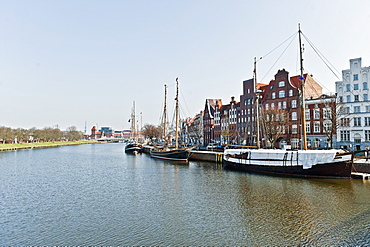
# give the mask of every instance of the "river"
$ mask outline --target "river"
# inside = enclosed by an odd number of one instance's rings
[[[264,176],[223,170],[220,165],[202,162],[176,163],[152,159],[145,154],[135,156],[124,154],[124,143],[71,146],[33,150],[0,152],[0,246],[49,245],[162,245],[198,245],[297,246],[321,246],[325,245],[346,246],[370,245],[370,181],[358,179],[301,179]]]

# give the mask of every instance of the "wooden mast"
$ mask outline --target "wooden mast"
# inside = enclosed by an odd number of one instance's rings
[[[301,105],[301,116],[302,122],[301,120],[302,128],[302,148],[303,150],[307,150],[307,139],[306,126],[305,107],[305,80],[303,72],[303,49],[301,41],[301,36],[300,23],[299,26],[299,32],[298,30],[299,37],[300,57],[300,71],[301,91],[300,95]]]
[[[176,103],[176,125],[175,129],[176,128],[175,145],[175,149],[178,149],[178,132],[179,118],[179,114],[178,97],[178,78],[176,78],[176,99],[175,97]]]
[[[259,116],[259,92],[257,84],[256,66],[257,61],[256,60],[256,56],[254,59],[254,64],[253,79],[255,94],[256,99],[255,103],[256,115],[256,120],[255,118],[256,124],[256,143],[257,149],[260,149],[260,138],[259,131],[260,133]]]
[[[133,105],[131,115],[131,130],[133,139],[136,143],[137,139],[136,141],[137,138],[136,137],[137,132],[136,134],[136,125],[135,110],[135,101],[133,101]]]
[[[163,129],[164,147],[167,147],[166,135],[166,131],[167,115],[167,86],[165,83],[164,88],[165,86],[164,104],[164,110],[163,115],[164,113],[163,120]]]

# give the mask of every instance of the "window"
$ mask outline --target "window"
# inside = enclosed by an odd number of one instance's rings
[[[285,100],[283,103],[283,109],[286,109],[287,108],[287,104]]]
[[[356,81],[358,80],[358,74],[354,74],[353,76],[353,80]]]
[[[292,149],[296,149],[299,148],[299,144],[298,146],[299,142],[299,139],[295,138],[292,138],[291,141],[291,145]]]
[[[283,90],[281,91],[279,91],[279,98],[284,98],[285,96],[285,91]]]
[[[366,106],[366,112],[370,112],[370,106]]]
[[[354,90],[358,90],[359,89],[359,85],[357,84],[352,85],[354,86]]]
[[[310,133],[311,131],[311,127],[310,129],[311,125],[310,122],[306,122],[306,133]]]
[[[361,126],[361,117],[355,117],[353,118],[354,122],[354,126],[357,127]]]
[[[319,121],[315,121],[314,124],[314,133],[319,133],[320,131],[320,122]]]
[[[363,94],[363,99],[364,101],[368,101],[368,94]]]
[[[349,93],[350,89],[350,84],[346,84],[346,91],[348,91]]]
[[[293,96],[293,90],[291,90],[293,89],[289,90],[289,95],[290,97]]]
[[[251,102],[250,101],[252,100],[248,99],[247,100],[247,105],[250,105]]]
[[[370,126],[370,117],[364,117],[365,122],[365,126]]]
[[[359,95],[354,95],[354,100],[355,102],[359,102]]]
[[[368,86],[367,82],[363,82],[363,88],[364,90],[368,90]]]
[[[339,102],[342,103],[343,103],[343,96],[339,96]]]
[[[278,102],[278,109],[281,109],[282,107],[282,102]]]
[[[274,110],[275,109],[274,104],[275,103],[271,103],[271,110]]]
[[[323,111],[323,118],[326,119],[331,119],[332,118],[331,113],[331,109],[329,108],[324,108]]]
[[[344,131],[340,131],[340,135],[342,143],[343,142],[350,141],[350,131],[348,130],[342,130]]]
[[[276,94],[277,93],[273,92],[271,97],[273,98],[271,99],[275,99],[276,98]]]
[[[330,133],[332,130],[332,124],[330,120],[326,120],[325,122],[324,120],[323,129],[325,133]]]
[[[292,112],[292,120],[297,120],[297,112]]]
[[[314,140],[314,146],[315,148],[319,148],[320,146],[320,139],[316,138]]]
[[[360,113],[360,106],[354,106],[354,113]]]
[[[266,111],[270,110],[269,109],[269,104],[266,104],[265,107]]]
[[[249,94],[250,93],[250,89],[247,89],[247,93]]]
[[[350,119],[348,118],[342,118],[340,121],[340,126],[346,127],[350,126]]]
[[[310,109],[305,109],[305,116],[306,120],[310,120]]]
[[[314,117],[314,119],[320,119],[320,109],[313,109]]]
[[[284,81],[280,81],[279,83],[279,87],[284,87],[285,86],[285,82]]]
[[[292,100],[291,104],[292,102],[292,108],[297,108],[297,101],[296,100]]]
[[[346,107],[342,110],[344,110],[343,113],[349,114],[350,112],[350,108],[348,107]]]
[[[365,130],[365,141],[368,142],[370,141],[370,130]]]
[[[351,102],[351,96],[349,95],[346,96],[347,99],[347,103]]]
[[[298,132],[298,130],[297,125],[292,125],[292,134],[297,134]]]

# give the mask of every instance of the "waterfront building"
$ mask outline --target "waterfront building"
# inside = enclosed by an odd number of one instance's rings
[[[339,125],[337,131],[337,148],[344,148],[350,150],[364,150],[370,146],[370,115],[369,92],[369,87],[370,67],[362,67],[362,58],[349,59],[350,64],[350,68],[342,71],[342,81],[336,81],[336,90],[339,102],[342,106],[339,118]]]
[[[111,128],[113,127],[101,127],[100,132],[101,132],[103,136],[108,137],[108,138],[113,136],[114,132],[115,131]]]
[[[182,126],[182,134],[184,142],[184,143],[192,145],[196,145],[204,143],[203,142],[203,111],[199,111],[201,112],[197,114],[194,117],[185,119]]]
[[[221,99],[206,99],[204,111],[203,120],[203,136],[204,140],[203,145],[206,146],[210,143],[214,143],[215,142],[214,133],[214,116],[216,104],[222,105],[222,103]]]
[[[256,131],[255,113],[256,95],[256,88],[254,84],[254,79],[250,79],[243,81],[243,93],[240,97],[239,109],[238,114],[238,122],[237,126],[238,130],[238,143],[249,146],[255,145]],[[263,87],[268,86],[265,84],[257,83],[257,90],[262,91]]]
[[[262,147],[273,147],[282,148],[286,145],[290,145],[294,149],[301,147],[301,134],[302,136],[301,116],[299,96],[301,84],[300,76],[289,77],[289,72],[284,69],[277,72],[274,79],[267,84],[257,84],[260,96],[260,117],[259,121],[261,128]],[[246,145],[252,146],[256,145],[256,129],[255,114],[256,92],[253,79],[243,81],[243,95],[241,95],[240,113],[238,115],[239,142]],[[306,106],[306,112],[315,107],[318,109],[314,112],[327,112],[322,109],[326,107],[324,97],[322,94],[322,87],[309,75],[305,73],[305,96],[306,102],[311,101]],[[307,137],[313,145],[310,148],[323,148],[328,146],[323,144],[328,142],[327,138],[324,132],[324,124],[320,121],[320,128],[313,129],[316,131],[310,131]],[[305,124],[311,126],[318,126],[310,122]],[[319,121],[323,119],[323,115],[319,115]],[[326,126],[329,124],[325,122]]]
[[[231,97],[231,99],[230,103],[226,105],[222,105],[219,111],[220,127],[220,138],[219,140],[221,144],[237,144],[238,140],[238,134],[239,136],[237,125],[237,111],[240,103],[235,101],[235,97]]]
[[[307,142],[308,148],[315,149],[329,149],[334,148],[337,138],[337,113],[339,108],[336,103],[336,95],[326,95],[324,94],[317,98],[310,98],[305,100],[306,106],[305,112],[306,116],[306,124]]]

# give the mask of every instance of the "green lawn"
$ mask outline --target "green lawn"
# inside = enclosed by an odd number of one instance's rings
[[[77,141],[59,142],[48,142],[32,143],[14,144],[0,144],[0,150],[4,149],[15,148],[25,148],[47,146],[51,147],[54,146],[74,145],[83,144],[92,144],[97,142],[95,141],[89,141],[83,140],[85,141]]]

